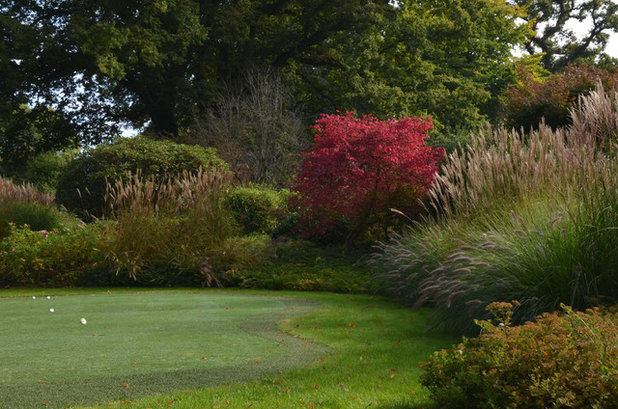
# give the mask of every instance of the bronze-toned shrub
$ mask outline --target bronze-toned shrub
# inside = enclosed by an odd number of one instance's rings
[[[533,409],[557,408],[584,409],[592,408],[603,409],[618,408],[618,313],[595,309],[584,312],[575,312],[565,307],[565,314],[544,314],[538,317],[535,323],[529,322],[524,325],[515,327],[510,326],[511,303],[493,303],[488,307],[494,314],[495,320],[479,322],[483,332],[478,338],[466,339],[452,349],[435,352],[428,362],[422,364],[425,373],[421,376],[422,385],[428,387],[437,406],[452,409],[510,408]]]

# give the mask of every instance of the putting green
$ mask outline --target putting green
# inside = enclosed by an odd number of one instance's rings
[[[245,381],[270,373],[290,370],[313,362],[325,353],[325,347],[278,332],[276,322],[311,311],[317,304],[302,299],[209,292],[149,292],[131,294],[110,292],[89,295],[42,297],[0,298],[0,393],[3,397],[0,408],[35,407],[65,407],[74,404],[129,399],[156,393],[233,381]]]

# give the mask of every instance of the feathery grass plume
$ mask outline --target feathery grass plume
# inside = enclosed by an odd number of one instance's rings
[[[51,206],[54,202],[54,198],[52,194],[40,192],[28,183],[17,185],[9,179],[0,176],[0,201],[11,201],[32,202],[36,202],[45,205]]]
[[[160,183],[156,183],[154,177],[142,178],[139,172],[113,184],[108,183],[106,198],[108,213],[113,219],[106,231],[107,240],[103,250],[108,256],[109,261],[115,266],[117,274],[124,271],[136,279],[139,271],[168,269],[171,275],[173,270],[179,274],[183,271],[199,272],[207,261],[212,250],[238,231],[230,212],[224,204],[229,184],[229,173],[221,170],[205,171],[201,169],[196,173],[185,172],[180,176],[169,178]]]
[[[543,312],[555,310],[562,302],[582,309],[600,302],[617,301],[618,285],[615,274],[618,269],[618,173],[617,142],[618,122],[609,121],[608,97],[597,93],[581,99],[575,115],[579,115],[572,128],[553,131],[542,124],[537,132],[527,135],[522,132],[489,129],[481,133],[463,153],[455,152],[449,156],[431,191],[432,204],[438,217],[418,224],[391,242],[381,245],[374,261],[384,267],[383,278],[392,291],[418,305],[432,304],[460,328],[473,326],[473,318],[486,318],[485,306],[496,301],[520,300],[514,316],[516,323],[528,320]]]
[[[69,219],[66,215],[61,214],[54,205],[54,198],[51,194],[40,192],[31,185],[26,183],[19,185],[15,184],[12,180],[4,178],[0,176],[0,239],[1,239],[11,234],[11,224],[22,225],[26,225],[34,230],[50,230],[59,228],[62,223],[63,219]]]
[[[606,92],[603,87],[602,83],[598,83],[596,89],[588,95],[582,97],[580,96],[578,105],[570,110],[572,125],[570,129],[571,139],[580,143],[589,145],[594,144],[606,149],[618,141],[618,89],[614,89]]]

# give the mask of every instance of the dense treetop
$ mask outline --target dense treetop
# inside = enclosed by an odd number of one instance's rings
[[[267,69],[281,73],[308,125],[321,113],[352,109],[384,118],[418,115],[432,116],[437,130],[447,133],[469,129],[495,116],[497,97],[514,79],[513,46],[524,46],[529,52],[545,51],[542,62],[548,68],[558,67],[581,57],[594,58],[606,43],[608,30],[616,30],[615,1],[475,0],[410,1],[368,0],[238,0],[220,1],[196,0],[79,0],[10,0],[0,5],[0,157],[13,157],[14,152],[38,152],[81,143],[97,143],[117,134],[122,123],[138,126],[149,124],[150,130],[173,138],[181,134],[202,114],[217,107],[225,87],[242,80],[248,70]],[[565,33],[564,22],[572,18],[581,20],[588,12],[592,17],[594,27],[582,43],[561,44],[556,38]],[[533,31],[543,24],[550,24],[543,30]]]

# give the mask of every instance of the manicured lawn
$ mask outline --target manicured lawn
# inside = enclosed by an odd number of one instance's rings
[[[231,407],[242,408],[298,407],[351,408],[377,407],[398,408],[423,401],[426,396],[418,384],[418,363],[434,350],[451,344],[455,339],[439,334],[422,334],[427,311],[415,312],[377,297],[310,293],[270,293],[254,291],[171,291],[83,290],[69,296],[39,291],[36,299],[26,292],[0,292],[11,297],[0,299],[0,358],[2,362],[0,390],[2,408],[59,407],[109,402],[106,407],[152,408],[157,407],[192,408]],[[82,317],[87,319],[87,325],[79,323]]]

